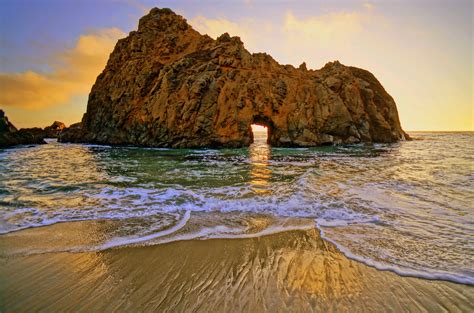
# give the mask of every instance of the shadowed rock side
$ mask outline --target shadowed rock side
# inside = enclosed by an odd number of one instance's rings
[[[0,147],[9,147],[22,144],[42,144],[46,143],[41,135],[37,134],[36,132],[24,129],[18,130],[8,119],[3,110],[0,110]],[[40,128],[37,129],[41,130]]]
[[[308,146],[339,143],[376,142],[393,142],[408,138],[401,128],[395,102],[371,73],[358,68],[345,66],[336,61],[326,64],[321,70],[307,70],[304,63],[297,69],[290,65],[280,65],[270,56],[264,53],[249,54],[238,37],[231,37],[226,33],[215,40],[192,29],[184,18],[167,9],[154,8],[145,16],[140,19],[137,31],[132,31],[127,38],[119,40],[108,61],[106,68],[98,77],[89,97],[87,110],[81,124],[62,133],[60,140],[66,142],[86,142],[106,144],[125,144],[168,147],[237,147],[249,145],[252,141],[251,124],[260,124],[269,127],[269,143],[273,146]]]

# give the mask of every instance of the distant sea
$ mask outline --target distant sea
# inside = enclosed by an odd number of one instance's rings
[[[254,237],[292,229],[315,227],[321,232],[323,238],[335,244],[346,256],[380,269],[393,271],[399,274],[431,279],[439,279],[474,285],[474,133],[412,132],[413,141],[396,143],[307,148],[273,148],[267,145],[262,135],[257,133],[255,142],[247,149],[169,149],[63,144],[51,140],[45,145],[0,150],[0,230],[2,234],[69,221],[88,220],[117,221],[119,226],[109,226],[93,244],[79,246],[66,242],[60,248],[67,251],[99,250],[125,245],[145,245],[187,239]],[[50,252],[49,248],[31,246],[13,253],[32,254]],[[269,216],[266,224],[253,222],[253,216]],[[197,218],[193,227],[184,228],[193,217]],[[294,223],[299,219],[314,221],[310,223]]]

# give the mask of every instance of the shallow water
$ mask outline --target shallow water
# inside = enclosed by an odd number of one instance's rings
[[[99,220],[105,223],[90,241],[62,242],[60,251],[98,250],[130,244],[152,244],[193,238],[250,237],[292,229],[319,227],[324,238],[336,244],[347,256],[378,268],[391,270],[401,274],[474,284],[474,133],[411,133],[417,140],[390,145],[362,145],[297,149],[268,147],[260,137],[249,149],[184,149],[180,150],[65,144],[49,141],[48,145],[0,150],[0,232],[5,234],[26,228],[43,226],[66,221]],[[27,244],[2,254],[53,252],[59,245],[45,246]]]

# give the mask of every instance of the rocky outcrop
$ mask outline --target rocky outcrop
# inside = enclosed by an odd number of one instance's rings
[[[64,132],[60,137],[60,141],[85,142],[104,144],[125,144],[168,147],[237,147],[249,145],[252,141],[251,124],[259,124],[269,127],[268,142],[274,146],[309,146],[340,143],[375,142],[393,142],[408,138],[401,128],[395,103],[376,78],[368,71],[354,67],[345,66],[336,61],[327,64],[319,70],[308,70],[305,63],[296,68],[290,65],[280,65],[270,55],[263,53],[250,54],[238,37],[231,37],[226,33],[215,40],[192,29],[184,18],[167,9],[153,9],[139,20],[138,31],[132,31],[127,38],[119,40],[104,70],[98,77],[89,96],[88,107],[81,124]]]
[[[22,132],[26,132],[38,137],[45,138],[58,138],[60,133],[66,128],[65,124],[61,122],[57,121],[54,121],[52,125],[48,126],[43,129],[38,127],[30,128],[23,128],[19,130]]]
[[[17,130],[15,126],[9,121],[5,114],[3,110],[0,110],[0,147],[9,147],[22,144],[42,144],[46,143],[41,135],[39,135],[33,131],[25,130],[26,129]],[[40,128],[37,129],[41,130]]]
[[[0,110],[0,134],[8,133],[12,133],[17,131],[17,129],[8,119],[3,110]]]
[[[65,124],[61,122],[57,121],[54,121],[52,125],[49,126],[44,128],[44,134],[45,138],[58,138],[60,133],[66,128]]]
[[[59,133],[58,137],[58,141],[63,142],[82,142],[83,140],[82,136],[83,136],[82,124],[83,123],[80,122],[72,124],[67,128],[65,128]]]

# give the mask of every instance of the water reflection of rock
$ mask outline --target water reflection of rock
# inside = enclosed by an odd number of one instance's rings
[[[251,176],[250,184],[251,184],[253,190],[257,193],[261,193],[263,194],[271,192],[270,188],[270,180],[272,172],[270,167],[269,161],[271,157],[271,147],[266,142],[266,136],[256,133],[254,143],[249,146],[249,157],[251,164],[250,176]]]

